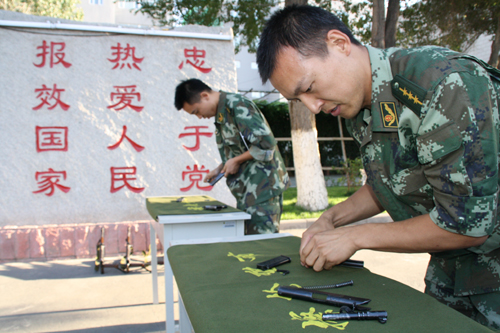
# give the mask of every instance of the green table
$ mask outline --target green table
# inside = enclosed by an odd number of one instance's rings
[[[249,332],[330,332],[341,330],[348,332],[441,332],[491,332],[490,330],[469,318],[442,304],[429,296],[396,281],[372,273],[366,268],[358,269],[338,266],[329,271],[315,272],[300,265],[298,251],[300,244],[300,238],[292,236],[272,239],[204,244],[177,245],[169,248],[167,254],[187,313],[195,333],[212,332],[222,333]],[[293,300],[277,297],[277,287],[295,284],[301,286],[325,285],[343,282],[353,280],[355,285],[326,291],[372,299],[368,305],[373,311],[384,310],[388,312],[388,320],[386,324],[382,324],[377,321],[324,322],[316,318],[328,310],[338,312],[339,308],[333,306],[297,300]],[[291,271],[287,276],[276,272],[267,275],[257,276],[256,263],[281,255],[292,257],[292,262],[279,267]]]
[[[224,205],[224,204],[206,195],[197,195],[195,196],[178,196],[150,197],[146,198],[146,208],[155,221],[150,223],[152,271],[153,303],[158,305],[158,298],[156,244],[155,240],[157,233],[165,251],[170,247],[170,242],[178,240],[190,240],[210,238],[226,238],[244,235],[244,220],[251,218],[249,214],[229,206],[219,211],[206,210],[203,206],[210,205]],[[164,267],[166,322],[166,332],[174,333],[174,300],[173,277],[167,257],[165,255]]]

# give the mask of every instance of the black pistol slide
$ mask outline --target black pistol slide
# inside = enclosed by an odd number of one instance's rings
[[[224,176],[224,173],[219,173],[219,174],[211,179],[209,183],[212,187],[213,186]]]

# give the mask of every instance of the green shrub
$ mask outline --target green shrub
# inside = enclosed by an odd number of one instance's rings
[[[343,163],[343,167],[342,170],[345,176],[341,178],[341,181],[345,182],[347,186],[347,193],[351,195],[354,191],[350,190],[355,186],[361,186],[361,171],[360,171],[363,167],[362,162],[360,157],[353,159],[349,159]]]

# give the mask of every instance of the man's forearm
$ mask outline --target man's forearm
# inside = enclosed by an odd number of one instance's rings
[[[249,151],[245,151],[244,153],[237,156],[235,158],[239,164],[241,164],[249,160],[252,160],[253,158]]]
[[[301,263],[307,267],[312,267],[317,271],[328,269],[346,260],[359,250],[365,249],[405,253],[437,252],[449,250],[461,249],[480,245],[486,240],[487,236],[479,237],[473,237],[455,234],[440,228],[432,222],[428,214],[399,222],[367,224],[335,228],[314,234],[309,237],[306,243],[302,243],[300,252]]]
[[[384,210],[377,199],[373,191],[369,185],[367,183],[346,200],[334,206],[324,213],[325,217],[330,219],[331,222],[334,227],[338,227],[359,221],[373,216],[383,211]]]
[[[411,253],[434,252],[467,248],[481,245],[486,240],[487,236],[479,237],[473,237],[457,234],[443,229],[439,227],[433,222],[428,214],[409,219],[402,222],[366,224],[353,227],[351,235],[357,235],[352,239],[358,249],[367,249],[383,251]]]

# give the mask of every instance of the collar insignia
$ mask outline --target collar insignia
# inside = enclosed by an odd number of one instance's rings
[[[397,115],[396,106],[394,102],[380,102],[380,110],[383,121],[383,124],[384,128],[398,128],[398,119]]]

